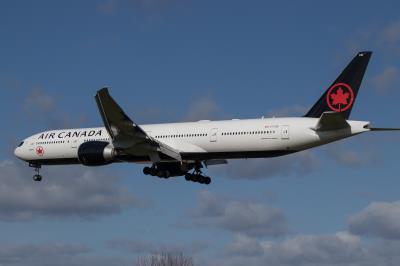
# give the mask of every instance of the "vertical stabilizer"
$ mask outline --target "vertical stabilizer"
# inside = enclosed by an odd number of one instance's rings
[[[345,119],[349,118],[351,111],[356,99],[358,92],[372,52],[368,51],[359,52],[347,66],[327,90],[307,113],[304,117],[310,117],[319,118],[325,112],[332,112],[330,111],[341,113]]]

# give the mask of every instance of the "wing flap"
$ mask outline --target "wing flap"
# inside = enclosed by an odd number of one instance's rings
[[[159,146],[159,151],[178,161],[182,161],[182,159],[180,153],[176,150],[163,143],[157,141],[157,142]]]

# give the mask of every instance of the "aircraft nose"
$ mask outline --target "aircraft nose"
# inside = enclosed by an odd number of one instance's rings
[[[17,158],[22,159],[21,156],[22,155],[19,147],[16,147],[14,151],[14,154]]]
[[[23,152],[21,147],[23,144],[23,142],[21,142],[14,150],[14,155],[18,158],[22,160],[24,160]]]

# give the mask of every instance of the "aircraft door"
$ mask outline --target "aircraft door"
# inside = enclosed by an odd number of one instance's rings
[[[287,125],[282,125],[280,126],[281,140],[289,140],[289,135],[290,137],[289,130],[289,126]]]
[[[213,128],[212,130],[211,128],[210,135],[210,142],[217,142],[217,140],[218,128]]]

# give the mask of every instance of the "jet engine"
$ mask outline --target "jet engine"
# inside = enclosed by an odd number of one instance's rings
[[[113,162],[115,158],[115,150],[111,143],[100,141],[90,141],[83,143],[79,146],[78,151],[78,158],[80,162],[84,165],[89,166],[96,166],[105,165]]]

